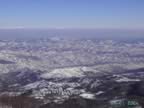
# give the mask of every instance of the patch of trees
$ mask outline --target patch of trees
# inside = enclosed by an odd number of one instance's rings
[[[1,96],[0,99],[0,108],[39,108],[40,102],[39,104],[38,100],[35,99],[30,97],[22,96],[11,96],[3,95],[5,96]]]

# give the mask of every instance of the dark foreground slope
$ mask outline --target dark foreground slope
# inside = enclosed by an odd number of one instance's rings
[[[26,72],[29,71],[33,71],[31,70],[26,70],[28,71],[22,72],[14,72],[9,77],[9,74],[0,75],[2,80],[1,81],[1,94],[0,103],[3,105],[12,106],[12,108],[116,108],[114,107],[122,108],[126,108],[130,107],[135,108],[140,108],[144,107],[144,72],[142,68],[140,69],[126,70],[122,72],[116,73],[110,73],[106,75],[101,75],[97,76],[97,75],[81,77],[65,78],[57,78],[43,79],[37,76],[41,75],[37,72]],[[36,85],[30,85],[33,87],[30,89],[25,88],[29,83],[34,84],[35,84],[36,80],[42,86]],[[43,95],[43,97],[39,98],[37,97],[39,93],[40,90]],[[3,80],[8,82],[6,86],[6,82],[3,84]],[[17,86],[12,86],[10,85],[15,85],[13,84],[17,84]],[[50,91],[51,89],[51,92],[47,92],[45,91]]]

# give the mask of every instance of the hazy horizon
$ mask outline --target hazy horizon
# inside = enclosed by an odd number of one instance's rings
[[[4,0],[0,0],[0,39],[16,39],[29,38],[54,37],[77,38],[81,38],[114,39],[140,39],[144,37],[144,16],[143,12],[144,8],[144,1],[142,0],[136,1],[138,0],[41,0],[43,1],[37,0],[10,0],[12,1]]]
[[[25,28],[21,28],[17,29],[0,29],[0,39],[24,39],[41,38],[55,37],[66,38],[91,38],[100,39],[104,39],[125,40],[125,39],[132,40],[144,40],[144,32],[143,30],[129,29],[79,29],[72,29],[68,28],[62,29],[53,29],[55,28],[47,29],[37,29],[33,28],[29,29]]]

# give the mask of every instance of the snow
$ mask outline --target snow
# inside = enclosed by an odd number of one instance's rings
[[[65,97],[66,97],[72,94],[77,94],[84,98],[89,99],[93,99],[97,96],[105,92],[99,91],[93,94],[91,93],[87,93],[84,87],[87,86],[91,88],[89,89],[94,89],[98,87],[98,86],[102,84],[98,79],[91,78],[92,75],[106,74],[104,73],[108,72],[115,72],[113,76],[116,82],[123,82],[140,81],[140,79],[132,79],[125,77],[116,74],[125,70],[138,69],[144,67],[144,56],[143,58],[144,52],[144,43],[135,44],[133,43],[117,43],[110,40],[106,41],[96,41],[98,42],[93,41],[77,40],[78,41],[70,40],[65,40],[54,37],[54,38],[46,40],[40,40],[28,42],[24,41],[20,42],[14,41],[6,41],[0,42],[0,49],[1,47],[0,56],[0,60],[11,61],[15,63],[11,64],[0,64],[0,74],[11,72],[15,72],[18,70],[20,71],[27,68],[33,71],[31,72],[36,72],[40,69],[40,77],[39,81],[30,82],[26,85],[22,85],[18,82],[8,87],[22,87],[23,91],[32,89],[33,93],[31,94],[38,98],[43,99],[45,95],[51,93],[55,94],[57,93]],[[78,82],[74,81],[73,83],[66,79],[72,77],[79,77],[80,79]],[[26,72],[21,72],[21,74],[18,74],[17,77],[18,78],[25,76]],[[64,81],[59,81],[60,78],[63,80],[63,78],[67,80]],[[76,89],[81,87],[82,84],[82,89]],[[35,60],[35,57],[40,59]],[[55,78],[51,80],[48,78]],[[57,82],[57,77],[58,79],[59,82]],[[89,77],[90,74],[90,78]]]
[[[121,67],[134,68],[139,68],[144,66],[143,60],[144,62],[143,53],[144,53],[143,42],[139,43],[120,43],[120,44],[114,41],[108,40],[104,40],[95,42],[90,40],[76,40],[78,41],[72,40],[62,39],[62,40],[56,37],[51,38],[53,39],[36,40],[35,42],[23,40],[24,41],[4,41],[0,42],[0,47],[2,48],[0,52],[0,59],[2,59],[6,61],[11,61],[15,63],[13,64],[0,64],[0,73],[5,73],[24,68],[28,68],[32,69],[45,71],[51,69],[67,67],[81,66],[84,68],[80,69],[83,71],[100,72],[95,69],[88,66],[92,64],[103,63],[117,63],[121,65],[123,66]],[[56,76],[55,75],[59,77],[64,76],[72,76],[76,73],[71,73],[73,75],[68,75],[68,74],[63,75],[57,72],[53,72],[54,75],[50,75],[52,76]],[[28,59],[32,57],[33,58],[34,57],[39,58],[38,60],[32,59]],[[111,68],[106,68],[106,71],[110,71]],[[123,63],[127,63],[127,65],[122,65]],[[104,67],[100,68],[104,70]],[[58,40],[54,42],[53,41],[53,40]],[[22,56],[24,57],[19,57]]]
[[[135,82],[136,80],[136,82],[141,80],[139,79],[132,79],[125,77],[118,79],[115,81],[120,83],[121,82]]]
[[[80,97],[87,99],[95,99],[95,95],[90,93],[82,93],[84,94],[80,94]]]
[[[98,95],[100,95],[104,93],[103,91],[99,91],[95,94]]]
[[[49,78],[59,78],[57,77],[62,78],[76,77],[80,77],[84,76],[83,73],[80,68],[63,68],[61,69],[54,69],[53,71],[46,73],[42,74],[41,77],[46,79]]]
[[[33,82],[35,83],[31,83],[25,86],[24,88],[28,90],[29,89],[33,89],[37,88],[40,84],[42,82]]]

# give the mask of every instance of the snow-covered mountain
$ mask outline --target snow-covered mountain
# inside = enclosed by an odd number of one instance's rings
[[[6,95],[15,96],[26,95],[24,96],[32,97],[39,100],[44,104],[48,104],[52,102],[57,103],[62,103],[72,98],[83,99],[94,101],[104,102],[105,104],[109,103],[113,100],[118,99],[125,98],[132,95],[144,96],[143,92],[144,64],[144,43],[142,42],[131,43],[117,42],[110,40],[103,40],[99,41],[95,40],[70,40],[53,38],[53,39],[18,41],[20,40],[8,41],[0,41],[0,96]],[[137,92],[132,94],[132,91],[138,83]]]

